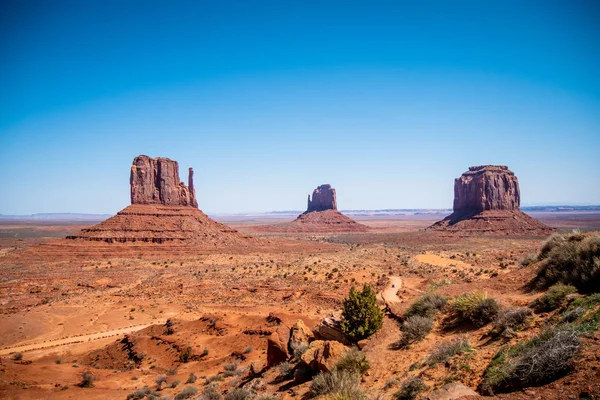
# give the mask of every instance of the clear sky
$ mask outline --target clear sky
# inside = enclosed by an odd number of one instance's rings
[[[282,1],[36,1],[2,1],[0,5],[0,214],[55,212],[114,213],[129,204],[129,169],[135,155],[163,156],[178,160],[183,178],[188,165],[194,167],[200,208],[210,213],[305,209],[307,196],[318,184],[329,183],[336,187],[340,209],[415,208],[452,208],[453,180],[473,164],[507,164],[520,179],[522,204],[600,204],[600,2],[594,0],[534,1]]]

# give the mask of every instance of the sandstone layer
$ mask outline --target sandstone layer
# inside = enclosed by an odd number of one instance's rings
[[[336,192],[334,188],[332,188],[330,184],[324,184],[319,186],[313,191],[312,196],[312,201],[310,194],[308,197],[307,213],[315,211],[337,210]]]
[[[545,235],[550,233],[554,230],[520,211],[520,190],[517,177],[507,166],[489,165],[471,167],[457,179],[455,179],[453,213],[443,220],[439,221],[428,228],[432,230],[462,233],[511,234],[522,234]]]

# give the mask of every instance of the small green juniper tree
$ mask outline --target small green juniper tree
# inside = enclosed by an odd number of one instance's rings
[[[349,292],[349,296],[344,300],[341,325],[342,331],[352,339],[356,341],[369,337],[382,327],[384,313],[377,304],[376,295],[373,289],[365,283],[361,292],[356,290],[352,286]]]

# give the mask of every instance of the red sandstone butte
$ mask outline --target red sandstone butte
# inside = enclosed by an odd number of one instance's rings
[[[517,176],[505,166],[490,165],[472,167],[455,180],[453,214],[427,228],[433,230],[466,233],[518,234],[546,235],[554,230],[520,211],[520,191]]]

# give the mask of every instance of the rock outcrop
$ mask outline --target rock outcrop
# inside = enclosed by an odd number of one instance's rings
[[[331,210],[337,210],[336,192],[334,188],[332,188],[330,184],[324,184],[319,186],[313,191],[312,196],[312,201],[310,194],[308,197],[308,204],[306,212],[320,211]]]
[[[520,211],[520,190],[518,180],[514,173],[505,166],[485,165],[472,167],[455,180],[453,213],[444,219],[432,225],[427,229],[432,230],[465,233],[512,234],[522,234],[545,235],[550,233],[554,230]]]
[[[509,170],[507,166],[500,166],[487,165],[481,166],[469,167],[469,170],[456,179],[454,185],[454,201],[453,212],[459,214],[474,214],[488,210],[519,210],[520,204],[520,193],[518,180],[514,173]]]
[[[215,249],[230,247],[246,246],[256,239],[245,236],[226,226],[211,219],[198,209],[193,180],[193,170],[189,168],[188,187],[179,180],[178,162],[165,158],[152,158],[142,155],[134,159],[130,174],[130,183],[131,205],[120,211],[114,216],[96,225],[81,231],[66,238],[78,242],[82,241],[114,244],[119,243],[136,244],[168,244],[189,247]]]
[[[312,197],[308,196],[308,202],[307,211],[299,215],[294,221],[283,223],[259,226],[253,229],[262,232],[295,233],[327,233],[350,232],[364,232],[368,231],[368,227],[358,223],[352,219],[344,215],[337,210],[336,190],[328,184],[319,185],[313,192]]]
[[[198,207],[193,182],[193,169],[189,168],[188,181],[188,187],[180,180],[178,162],[165,158],[151,158],[145,155],[140,155],[135,158],[131,167],[130,180],[131,204],[156,204],[174,206],[187,206]]]
[[[317,372],[327,372],[332,371],[337,363],[349,349],[349,348],[336,341],[328,341],[316,340],[311,342],[308,348],[301,357],[301,361]]]

